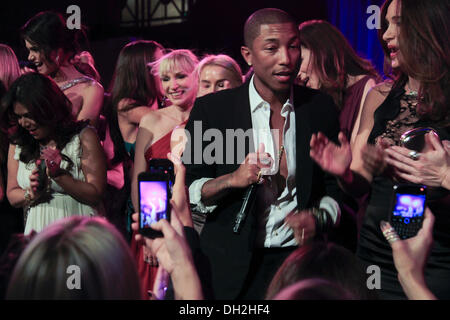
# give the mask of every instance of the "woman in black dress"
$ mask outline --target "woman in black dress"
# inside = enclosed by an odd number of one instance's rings
[[[377,265],[381,271],[381,288],[378,293],[382,299],[399,299],[406,298],[397,279],[397,273],[393,262],[391,249],[380,230],[380,221],[389,219],[394,184],[406,182],[397,175],[398,168],[387,164],[385,148],[399,145],[401,135],[412,128],[421,127],[431,127],[437,131],[442,140],[448,139],[448,107],[450,102],[449,79],[450,44],[449,40],[450,20],[450,0],[386,0],[382,10],[382,27],[379,34],[386,57],[387,66],[391,69],[392,80],[384,82],[370,91],[365,102],[358,134],[352,149],[342,133],[339,138],[342,146],[337,146],[326,139],[321,133],[311,138],[311,157],[326,170],[337,176],[341,185],[347,192],[357,195],[370,190],[370,198],[363,222],[358,243],[357,256],[367,265]],[[437,297],[446,299],[450,298],[450,225],[449,206],[446,202],[449,193],[440,189],[429,192],[428,205],[436,216],[434,231],[435,242],[425,272],[426,284]]]

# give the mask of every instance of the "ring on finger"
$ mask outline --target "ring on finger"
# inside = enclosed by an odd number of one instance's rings
[[[386,237],[386,240],[390,243],[392,243],[396,241],[400,240],[399,236],[395,234],[396,235],[391,235],[388,237]]]
[[[259,184],[263,183],[262,173],[262,169],[261,171],[260,169],[257,175],[257,184]]]
[[[390,228],[386,230],[383,233],[384,236],[389,243],[392,243],[401,239],[395,230],[396,229]]]
[[[420,156],[420,153],[416,152],[418,151],[413,150],[409,152],[409,155],[410,159],[415,160],[413,161],[419,160]]]

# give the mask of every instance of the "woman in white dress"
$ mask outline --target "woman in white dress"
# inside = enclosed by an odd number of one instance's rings
[[[34,230],[39,232],[47,225],[58,219],[73,215],[94,215],[99,212],[106,181],[106,168],[104,154],[95,131],[87,125],[87,121],[77,123],[72,114],[71,103],[53,80],[46,76],[36,73],[29,73],[16,80],[5,97],[5,113],[2,117],[9,128],[9,138],[7,196],[13,207],[23,207],[26,221],[25,235]]]

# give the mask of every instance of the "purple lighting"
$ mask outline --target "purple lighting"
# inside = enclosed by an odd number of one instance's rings
[[[401,215],[402,217],[406,217],[410,218],[419,216],[423,215],[425,199],[425,196],[421,195],[397,194],[397,201],[394,212],[395,216]]]
[[[152,224],[157,222],[158,220],[166,218],[167,200],[167,189],[165,181],[140,181],[140,200],[141,228],[148,227]]]

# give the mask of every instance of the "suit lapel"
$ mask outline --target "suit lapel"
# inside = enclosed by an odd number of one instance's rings
[[[232,126],[236,129],[241,129],[245,132],[250,129],[252,129],[252,122],[250,106],[249,93],[249,80],[246,83],[239,87],[236,96],[236,101],[233,105],[230,116],[232,117],[234,122]],[[245,150],[246,154],[253,152],[255,152],[254,148],[253,137],[253,133],[251,143],[246,143]]]

